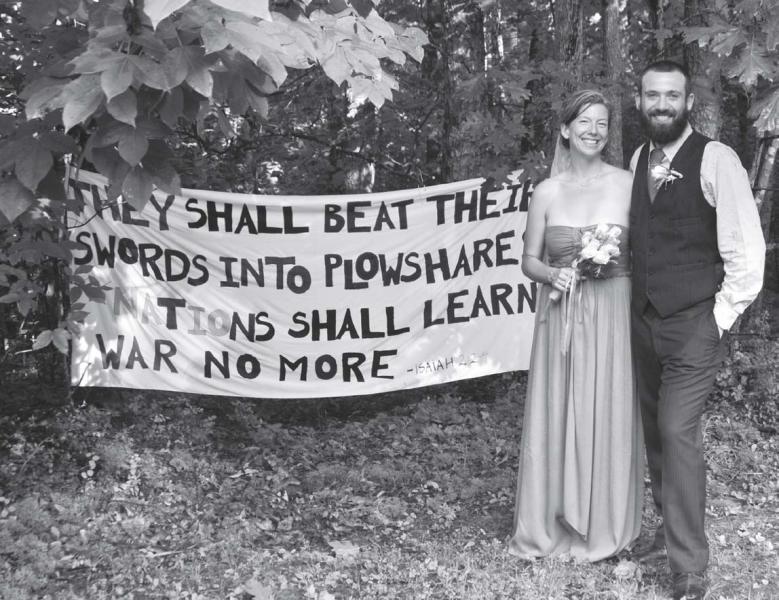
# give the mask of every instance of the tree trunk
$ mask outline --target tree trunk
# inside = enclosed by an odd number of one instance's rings
[[[664,28],[664,17],[663,0],[647,0],[647,4],[650,21],[651,26],[653,30],[658,30]],[[665,47],[664,40],[652,37],[651,42],[650,61],[660,57],[665,53]]]
[[[721,73],[722,67],[722,58],[710,51],[701,49],[696,42],[686,45],[684,49],[684,58],[692,79],[692,87],[696,97],[690,120],[693,127],[701,133],[713,139],[718,139],[722,123],[722,98],[723,94]],[[692,26],[704,26],[708,25],[701,13],[706,11],[707,0],[685,0],[684,9],[686,22]]]
[[[771,225],[773,217],[773,200],[776,196],[779,185],[779,164],[777,164],[777,153],[779,153],[779,131],[772,135],[760,139],[750,172],[750,178],[755,194],[755,200],[758,206],[763,234],[768,246],[766,261],[766,273],[772,273],[776,268],[776,260],[777,254],[775,246],[771,239]],[[754,321],[759,319],[763,309],[763,293],[760,293],[742,319],[738,320],[734,328],[734,332],[747,331],[753,329],[752,325]],[[765,281],[764,286],[768,283],[777,283]]]
[[[453,170],[452,136],[455,122],[455,114],[453,102],[454,85],[451,70],[451,18],[449,0],[427,0],[424,12],[425,24],[432,47],[436,50],[436,55],[433,68],[428,71],[430,77],[439,82],[437,87],[440,91],[441,107],[442,114],[439,140],[428,140],[428,162],[437,159],[439,167],[435,183],[451,182]]]
[[[557,57],[558,61],[572,76],[577,85],[582,81],[583,37],[584,33],[583,24],[583,11],[582,0],[553,0],[553,14]]]
[[[607,80],[618,83],[625,72],[625,64],[622,51],[622,38],[620,24],[620,0],[603,0],[604,48]],[[608,88],[606,92],[612,104],[612,109],[610,117],[608,143],[606,149],[606,158],[609,163],[622,168],[624,164],[622,137],[622,128],[623,116],[622,112],[623,94],[623,87],[617,83]]]

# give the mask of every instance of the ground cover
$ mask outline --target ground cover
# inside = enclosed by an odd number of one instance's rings
[[[299,401],[251,401],[145,392],[92,393],[86,402],[54,404],[44,391],[5,389],[0,426],[0,598],[101,599],[442,599],[667,599],[669,578],[663,567],[638,568],[628,554],[590,566],[561,559],[527,562],[506,554],[506,539],[511,527],[525,377],[512,374],[367,399]],[[710,599],[779,598],[779,442],[772,431],[759,431],[734,405],[720,402],[707,412],[704,429],[709,465],[708,529],[712,553]],[[649,536],[654,519],[647,495],[644,536]]]

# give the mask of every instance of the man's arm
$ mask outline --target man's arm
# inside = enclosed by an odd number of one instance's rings
[[[714,317],[720,329],[727,330],[756,297],[762,287],[766,249],[757,208],[747,174],[735,152],[730,147],[718,142],[710,142],[705,148],[701,169],[701,181],[705,198],[716,208],[718,249],[723,260],[725,275],[720,291],[715,295]]]

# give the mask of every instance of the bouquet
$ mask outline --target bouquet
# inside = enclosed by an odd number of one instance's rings
[[[619,237],[622,231],[621,227],[601,223],[594,228],[583,231],[581,239],[581,250],[570,266],[576,271],[576,275],[572,280],[571,285],[567,292],[572,297],[571,302],[564,302],[563,313],[564,324],[561,349],[564,356],[567,352],[571,337],[574,306],[576,299],[575,292],[579,276],[583,275],[594,278],[600,278],[604,266],[612,262],[620,255],[619,244]],[[554,301],[559,301],[563,295],[559,290],[553,289],[549,297]]]
[[[581,242],[581,250],[570,266],[580,275],[595,278],[600,278],[604,266],[614,261],[620,255],[619,240],[622,228],[616,225],[610,226],[604,223],[600,223],[593,229],[587,229],[582,233]],[[550,294],[550,298],[554,301],[559,301],[563,294],[555,288]],[[570,292],[572,293],[576,283],[576,278],[574,278]]]

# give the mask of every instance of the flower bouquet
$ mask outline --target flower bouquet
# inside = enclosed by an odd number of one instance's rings
[[[604,266],[614,261],[620,255],[619,240],[622,228],[618,226],[602,223],[597,225],[595,229],[588,229],[583,232],[581,238],[581,250],[571,265],[578,275],[595,278],[600,278]],[[559,301],[563,294],[555,288],[550,294],[550,298],[554,301]],[[574,278],[570,292],[573,293],[573,288],[576,284],[576,278]]]
[[[572,328],[576,287],[580,276],[595,278],[601,277],[604,266],[612,262],[620,255],[619,240],[622,228],[618,226],[601,223],[594,228],[583,231],[581,239],[581,250],[577,256],[572,262],[571,266],[576,272],[576,276],[572,279],[571,286],[565,293],[571,296],[572,300],[564,303],[563,312],[564,326],[563,330],[562,353],[566,354],[570,343]],[[559,301],[562,297],[562,293],[555,288],[550,294],[550,300]]]

